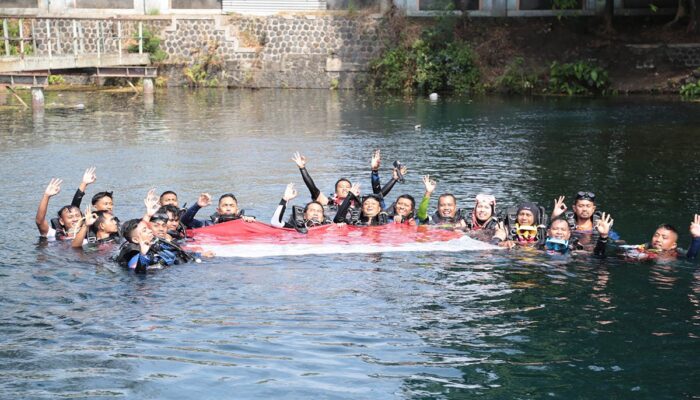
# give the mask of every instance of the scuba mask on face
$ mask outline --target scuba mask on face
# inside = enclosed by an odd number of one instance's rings
[[[569,248],[568,249],[569,242],[568,240],[552,238],[547,238],[545,244],[546,250],[550,251],[554,251],[558,252],[563,253],[567,252]]]
[[[538,230],[536,226],[526,225],[516,225],[516,234],[520,237],[524,238],[525,239],[534,239],[537,235]]]

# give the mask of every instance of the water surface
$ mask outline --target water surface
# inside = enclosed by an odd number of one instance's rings
[[[309,157],[308,168],[325,193],[341,175],[369,186],[369,161],[372,149],[381,148],[384,156],[383,178],[387,180],[390,161],[399,159],[411,168],[406,183],[392,192],[422,195],[421,175],[429,174],[438,180],[438,192],[452,191],[466,207],[480,190],[497,196],[500,207],[531,199],[550,207],[555,196],[587,189],[598,194],[600,208],[613,213],[616,230],[632,244],[646,241],[657,224],[667,221],[680,227],[683,246],[689,241],[687,229],[693,214],[699,212],[697,157],[700,152],[700,105],[655,99],[445,99],[438,102],[371,99],[356,93],[317,91],[170,91],[157,94],[153,104],[127,94],[47,93],[47,103],[68,106],[82,103],[86,109],[48,109],[41,115],[7,110],[0,114],[0,154],[4,165],[0,179],[3,229],[0,234],[0,398],[69,398],[400,398],[423,399],[460,398],[626,398],[672,399],[700,397],[700,272],[695,264],[624,264],[615,259],[562,262],[527,253],[516,254],[499,251],[313,255],[251,259],[217,258],[203,264],[181,266],[143,277],[120,271],[103,252],[75,252],[57,244],[38,246],[33,218],[42,193],[51,176],[65,179],[63,191],[50,202],[50,214],[69,201],[85,167],[98,164],[98,181],[89,188],[87,198],[99,190],[115,190],[116,213],[122,220],[143,214],[142,199],[149,188],[177,190],[182,202],[193,203],[200,192],[235,192],[246,213],[269,219],[287,182],[302,183],[291,156],[297,149]]]

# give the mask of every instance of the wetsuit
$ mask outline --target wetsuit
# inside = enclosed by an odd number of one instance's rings
[[[361,203],[353,193],[348,193],[348,195],[340,206],[336,215],[333,221],[335,223],[347,223],[348,225],[365,226],[377,226],[389,223],[388,214],[382,211],[374,217],[370,217],[364,216],[359,208],[358,209],[350,210],[351,204],[353,202]],[[350,211],[350,218],[347,217]]]
[[[415,216],[416,215],[412,214],[407,217],[401,216],[401,221],[396,223],[402,224],[415,225],[416,225],[416,221]],[[394,203],[386,212],[388,220],[391,221],[389,222],[394,221],[396,216],[399,216],[396,212]]]
[[[310,192],[312,201],[317,201],[318,197],[320,196],[321,192],[315,184],[308,171],[305,167],[299,169],[303,180]],[[325,215],[328,216],[337,214],[339,207],[342,203],[344,199],[339,199],[335,193],[334,193],[328,196],[328,204],[323,206]],[[348,209],[348,213],[345,218],[349,218],[351,209],[355,207],[355,205],[351,203],[351,208]]]
[[[626,259],[633,260],[651,260],[668,257],[673,258],[685,258],[689,260],[695,260],[700,252],[700,237],[694,237],[692,240],[688,249],[685,253],[677,249],[665,251],[654,250],[649,243],[635,246],[620,246],[623,250],[623,255]]]
[[[294,205],[292,214],[287,222],[283,222],[283,217],[286,210],[287,200],[281,199],[270,222],[272,226],[296,229],[299,233],[307,233],[310,227],[325,225],[333,223],[328,218],[324,216],[324,219],[321,223],[314,220],[308,220],[303,217],[303,208]]]
[[[245,212],[244,210],[240,210],[238,214],[230,215],[222,215],[218,213],[215,213],[211,215],[209,220],[199,220],[194,218],[197,213],[201,208],[196,202],[181,216],[180,223],[186,227],[191,229],[214,225],[219,223],[231,221],[239,219],[243,217]]]
[[[428,216],[427,211],[429,199],[428,197],[424,197],[420,204],[417,214],[418,219],[421,224],[440,225],[458,225],[462,220],[466,224],[468,224],[466,211],[461,209],[456,210],[454,217],[442,217],[437,210],[432,216]]]
[[[382,189],[381,182],[378,172],[379,171],[373,170],[371,172],[371,185],[374,193],[380,197],[380,205],[382,209],[385,209],[386,207],[384,199],[389,193],[398,181],[393,177]]]
[[[138,273],[143,273],[149,270],[160,269],[169,266],[194,261],[198,258],[198,254],[185,251],[175,244],[171,242],[161,239],[157,239],[150,247],[146,255],[141,254],[139,245],[129,242],[125,242],[122,246],[116,260],[121,266],[131,269]]]

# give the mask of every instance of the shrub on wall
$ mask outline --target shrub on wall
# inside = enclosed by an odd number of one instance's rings
[[[142,32],[143,38],[143,52],[148,53],[152,63],[158,63],[163,61],[168,57],[167,53],[160,48],[161,39],[147,28],[143,28]],[[133,34],[134,41],[128,46],[127,51],[130,53],[139,53],[139,36],[138,31]]]
[[[549,80],[549,88],[550,92],[570,95],[603,94],[607,94],[610,85],[610,81],[606,70],[585,61],[577,61],[579,62],[560,64],[557,62],[553,62],[550,67]]]

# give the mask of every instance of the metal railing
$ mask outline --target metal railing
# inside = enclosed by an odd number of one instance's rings
[[[138,39],[138,53],[143,54],[144,45],[143,22],[138,22],[137,36],[123,35],[122,21],[106,21],[96,20],[96,37],[86,38],[82,21],[72,19],[72,26],[67,35],[61,33],[60,24],[49,19],[40,22],[35,19],[31,19],[30,32],[25,33],[25,19],[9,19],[4,17],[2,21],[4,50],[4,56],[9,57],[15,53],[19,56],[26,56],[28,48],[32,48],[31,55],[36,56],[46,56],[50,59],[55,55],[67,55],[71,53],[75,56],[86,53],[86,42],[91,41],[95,43],[94,47],[98,57],[110,48],[121,54],[124,50],[122,42],[126,39],[130,40]],[[10,23],[14,20],[18,21],[18,36],[10,36]],[[41,44],[45,44],[46,54],[39,54]],[[63,43],[71,43],[64,47]],[[113,31],[116,24],[116,33]]]

